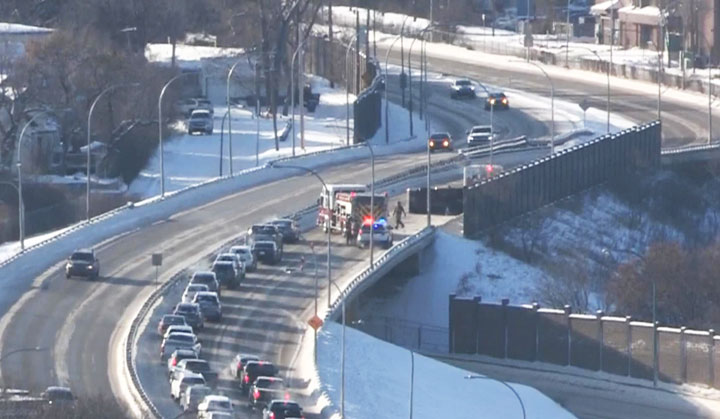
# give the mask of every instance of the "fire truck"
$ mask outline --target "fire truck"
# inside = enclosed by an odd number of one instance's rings
[[[366,224],[371,224],[381,220],[386,220],[388,215],[388,198],[387,194],[375,194],[373,202],[374,207],[371,207],[371,194],[351,192],[352,193],[340,193],[336,195],[334,213],[334,217],[335,222],[333,226],[334,229],[344,234],[352,219],[359,223],[358,226]]]
[[[364,193],[368,189],[366,185],[358,184],[329,184],[327,187],[322,189],[318,202],[319,210],[317,220],[316,222],[319,227],[321,224],[326,232],[327,228],[327,220],[330,219],[330,226],[334,231],[336,222],[334,214],[334,211],[337,195],[341,193]]]

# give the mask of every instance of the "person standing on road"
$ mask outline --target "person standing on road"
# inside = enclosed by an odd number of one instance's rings
[[[345,231],[346,245],[351,245],[352,241],[354,220],[351,217],[347,222],[345,226]]]
[[[406,215],[406,213],[400,201],[398,201],[396,206],[393,211],[393,214],[395,218],[395,229],[400,228],[400,226],[405,227],[404,223],[402,221],[402,217]]]

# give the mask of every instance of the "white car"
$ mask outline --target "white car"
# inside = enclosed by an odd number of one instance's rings
[[[222,253],[216,256],[215,262],[224,261],[231,262],[235,264],[235,268],[240,272],[243,277],[247,271],[243,262],[237,254],[233,253]]]
[[[252,252],[250,246],[244,245],[240,245],[236,246],[232,246],[228,251],[237,255],[243,263],[247,271],[255,271],[257,268],[257,261]]]
[[[393,243],[393,237],[386,223],[381,223],[379,222],[374,224],[372,229],[373,245],[382,246],[387,249],[391,247]],[[370,236],[371,226],[367,224],[359,228],[357,239],[357,243],[358,247],[363,248],[368,247],[370,243]]]
[[[233,408],[231,400],[226,396],[212,395],[208,395],[198,407],[198,418],[204,418],[208,417],[209,413],[214,412],[219,412],[224,413],[233,414]]]
[[[214,113],[214,110],[212,104],[208,99],[202,98],[192,98],[188,99],[183,99],[176,102],[175,107],[176,111],[182,115],[187,116],[191,114],[194,110],[198,109],[202,109],[206,110],[212,114]]]
[[[467,132],[467,142],[468,146],[490,145],[492,134],[492,127],[488,125],[477,125],[479,126],[474,126],[469,130]]]
[[[179,376],[174,378],[171,382],[171,397],[176,400],[179,400],[181,396],[186,390],[187,386],[198,385],[206,385],[204,377],[200,374],[194,373],[190,371],[185,371]]]
[[[167,329],[163,338],[163,340],[165,340],[169,338],[172,334],[177,333],[186,333],[193,334],[194,336],[194,332],[191,326],[187,325],[172,325],[167,328]]]
[[[192,135],[197,132],[203,133],[206,135],[211,135],[213,132],[213,118],[212,114],[208,110],[202,109],[193,110],[188,121],[188,134]]]
[[[201,345],[197,339],[196,335],[188,333],[174,333],[167,338],[163,340],[161,346],[161,360],[164,360],[166,355],[172,354],[175,350],[182,349],[191,349],[195,351],[195,353],[199,355],[201,351]]]
[[[182,301],[187,303],[192,302],[196,293],[198,292],[205,291],[209,291],[209,287],[205,284],[199,284],[189,284],[188,285],[183,293],[182,297]]]
[[[204,398],[212,392],[211,388],[205,385],[192,385],[187,387],[181,398],[180,403],[182,408],[184,412],[193,411],[197,410],[198,405],[204,400]]]

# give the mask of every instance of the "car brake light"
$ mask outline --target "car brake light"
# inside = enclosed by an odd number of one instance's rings
[[[238,362],[237,364],[237,368],[238,370],[242,370],[242,362]]]
[[[247,375],[245,375],[243,379],[244,383],[249,383],[249,376]]]
[[[284,398],[286,401],[290,400],[290,395],[287,391],[284,396]]]
[[[176,366],[177,364],[177,358],[174,358],[172,364],[172,366]]]
[[[269,415],[269,419],[275,419],[275,415],[274,412],[270,412]]]
[[[259,399],[260,398],[260,394],[259,390],[255,389],[253,393],[253,396],[255,400]]]

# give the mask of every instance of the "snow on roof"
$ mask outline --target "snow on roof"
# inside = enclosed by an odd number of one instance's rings
[[[601,15],[610,10],[617,9],[620,5],[620,0],[608,0],[591,6],[590,11],[591,15]]]
[[[654,26],[658,25],[660,20],[660,10],[654,6],[650,6],[639,8],[632,6],[627,6],[619,9],[620,19],[623,22]]]
[[[177,63],[181,68],[194,69],[199,69],[203,66],[201,60],[207,59],[236,57],[244,53],[244,49],[236,48],[224,48],[204,46],[200,46],[177,44],[175,53]],[[147,44],[145,51],[145,55],[148,61],[166,64],[170,64],[172,57],[172,44]]]
[[[53,32],[53,30],[48,28],[39,27],[20,24],[12,23],[8,23],[0,22],[0,35],[15,35],[38,34],[47,34]]]

